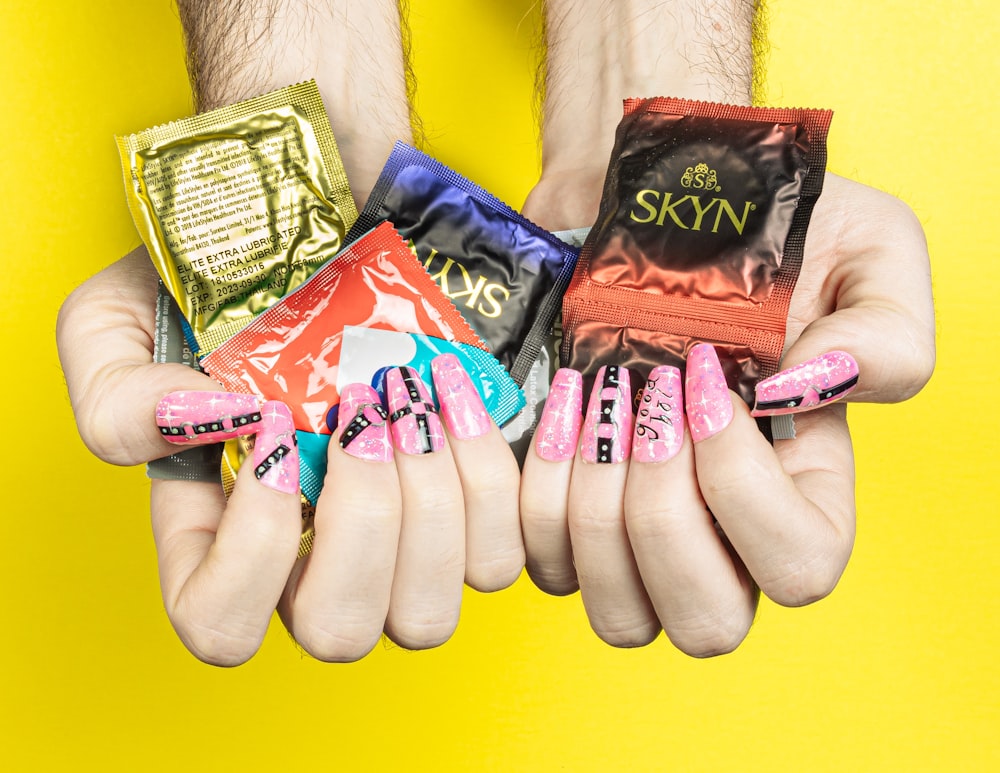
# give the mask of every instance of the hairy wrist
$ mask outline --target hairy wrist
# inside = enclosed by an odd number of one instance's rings
[[[316,79],[356,198],[365,199],[396,139],[413,142],[408,95],[408,66],[404,52],[403,15],[398,0],[367,0],[363,3],[338,0],[305,3],[298,0],[177,0],[187,46],[189,75],[198,111],[208,110],[308,79]]]
[[[542,90],[543,175],[605,166],[625,98],[665,95],[746,104],[750,102],[753,79],[753,37],[755,10],[760,3],[753,0],[549,0],[546,6],[545,25],[546,54],[539,80]]]

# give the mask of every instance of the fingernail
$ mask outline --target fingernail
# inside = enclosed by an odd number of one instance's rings
[[[338,418],[338,425],[341,429],[338,442],[345,452],[359,459],[380,462],[390,462],[393,458],[393,449],[389,434],[388,413],[382,405],[377,393],[369,384],[353,383],[346,386],[340,395]]]
[[[261,418],[261,401],[252,395],[224,392],[202,391],[175,391],[164,396],[156,406],[155,421],[165,439],[174,444],[210,443],[222,441],[257,432]]]
[[[386,374],[386,386],[391,423],[392,435],[396,448],[406,454],[417,455],[441,450],[444,446],[443,428],[435,406],[431,399],[429,391],[415,370],[406,365],[389,370]]]
[[[281,401],[268,401],[263,404],[261,412],[261,423],[255,441],[253,453],[254,474],[263,485],[280,492],[294,494],[299,493],[299,459],[295,430],[290,409]]]
[[[560,368],[554,375],[535,434],[535,450],[539,458],[547,461],[558,462],[572,459],[575,455],[583,422],[582,409],[582,397],[583,381],[580,372],[567,368]]]
[[[620,463],[629,457],[633,429],[630,382],[629,372],[627,368],[616,366],[602,366],[598,371],[591,394],[584,426],[581,454],[584,461],[595,463]]]
[[[684,433],[681,372],[678,368],[671,366],[658,366],[651,371],[643,388],[636,416],[632,452],[632,458],[641,462],[663,462],[675,456],[681,449]]]
[[[852,356],[842,351],[834,351],[819,356],[761,381],[755,386],[755,404],[751,413],[755,416],[770,416],[801,412],[837,401],[852,392],[858,383],[859,371],[857,363]]]
[[[441,416],[452,435],[460,439],[469,439],[482,436],[490,429],[491,420],[470,377],[454,354],[442,354],[432,359],[431,366],[435,389],[439,400]]]
[[[692,438],[696,442],[705,440],[728,426],[734,416],[726,379],[714,347],[709,344],[698,344],[692,348],[687,358],[684,390],[687,419]]]

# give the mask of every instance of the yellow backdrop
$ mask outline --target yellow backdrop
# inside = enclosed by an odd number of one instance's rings
[[[834,108],[829,168],[900,195],[913,206],[927,230],[934,265],[940,348],[938,372],[924,393],[904,405],[851,407],[857,449],[859,530],[855,555],[835,595],[807,609],[788,610],[765,601],[747,642],[733,655],[701,662],[679,654],[662,638],[641,651],[614,651],[591,635],[578,597],[546,598],[525,579],[497,596],[468,592],[457,636],[438,650],[413,654],[386,645],[355,665],[324,665],[302,656],[275,624],[257,658],[236,670],[201,665],[180,645],[162,612],[148,520],[147,483],[142,469],[114,469],[89,456],[75,431],[54,347],[55,311],[71,288],[139,242],[127,212],[113,137],[190,113],[178,20],[170,0],[88,2],[0,0],[0,318],[7,343],[2,391],[4,496],[0,521],[0,584],[6,597],[0,637],[0,770],[640,770],[883,771],[1000,769],[998,706],[998,440],[997,227],[998,15],[991,0],[944,3],[773,0],[767,102]],[[539,167],[530,100],[537,9],[531,0],[414,2],[413,19],[420,104],[436,156],[517,206]]]

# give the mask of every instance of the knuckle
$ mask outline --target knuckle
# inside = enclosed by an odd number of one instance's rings
[[[843,570],[842,565],[826,558],[809,562],[797,562],[779,574],[759,582],[761,591],[774,602],[787,607],[800,607],[814,603],[828,596],[835,589]]]
[[[623,513],[615,512],[592,506],[590,503],[582,502],[568,512],[568,521],[570,532],[579,537],[585,539],[602,540],[621,531],[623,524]]]
[[[345,663],[359,661],[372,650],[380,638],[381,632],[380,626],[362,621],[334,623],[308,620],[295,626],[293,635],[296,642],[313,657],[320,661],[334,663]]]
[[[551,562],[533,562],[529,561],[527,565],[527,572],[533,583],[542,591],[552,596],[566,596],[575,593],[579,588],[578,580],[573,567]]]
[[[248,661],[258,650],[262,641],[262,635],[256,632],[234,633],[224,631],[214,627],[191,624],[182,626],[175,623],[175,627],[187,649],[198,659],[207,664],[222,667],[235,667]]]
[[[692,657],[701,659],[721,656],[735,651],[745,639],[753,622],[753,608],[748,614],[735,610],[728,613],[704,616],[689,621],[673,622],[664,628],[672,644],[682,652]]]
[[[604,620],[592,624],[592,628],[600,639],[611,646],[618,648],[636,648],[646,646],[653,642],[660,633],[661,628],[658,622],[645,619],[626,618],[619,620]]]
[[[525,554],[522,546],[518,545],[503,551],[493,553],[488,558],[467,559],[466,566],[466,583],[475,590],[486,593],[498,591],[508,587],[516,581],[520,575],[525,563]]]
[[[401,647],[412,650],[423,650],[441,646],[451,637],[457,628],[458,616],[451,612],[437,612],[418,617],[406,614],[399,619],[393,619],[387,623],[385,632],[392,641]]]

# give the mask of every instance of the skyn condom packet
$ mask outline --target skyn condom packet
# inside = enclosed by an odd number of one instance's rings
[[[777,371],[783,348],[789,303],[802,263],[805,236],[814,203],[821,193],[826,161],[826,138],[832,113],[824,110],[745,107],[669,98],[627,99],[617,132],[596,221],[585,242],[563,305],[562,364],[592,375],[603,365],[627,365],[644,377],[654,366],[666,364],[683,368],[689,348],[700,342],[712,343],[718,351],[730,386],[752,405],[756,381]]]
[[[397,142],[348,239],[365,232],[380,222],[389,220],[409,244],[422,264],[519,385],[523,384],[551,330],[579,252],[527,219],[482,188],[413,147]]]

